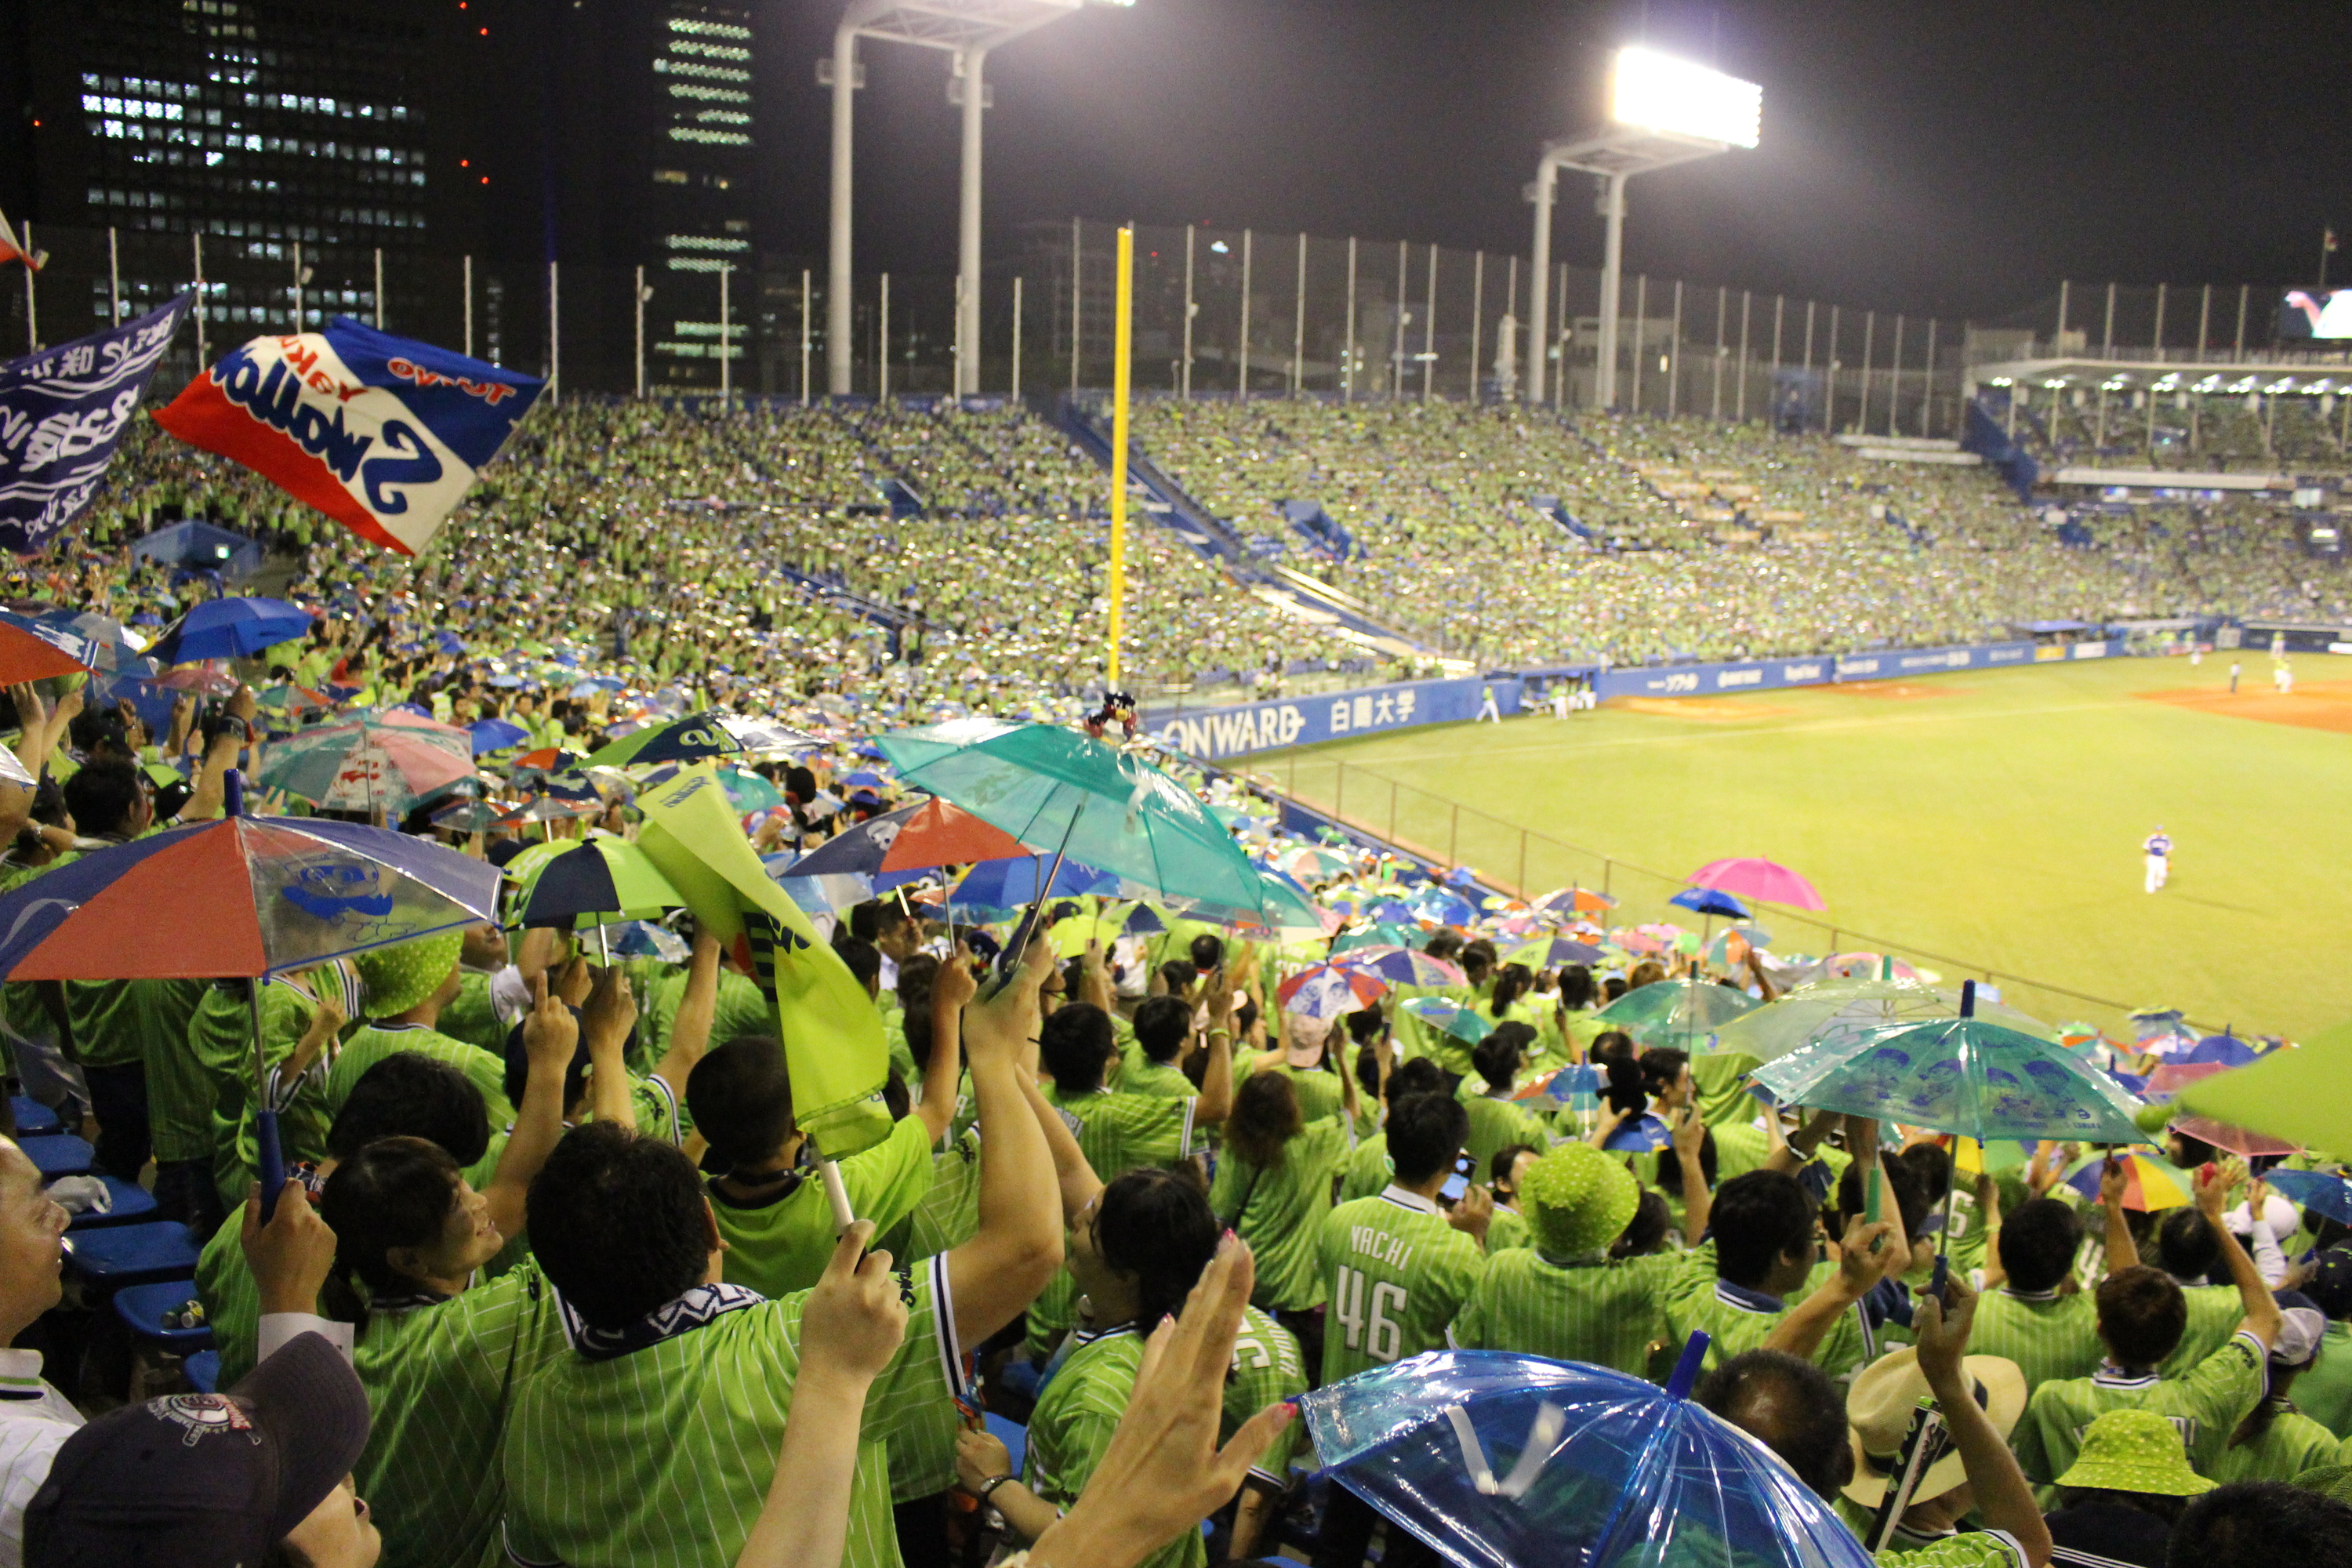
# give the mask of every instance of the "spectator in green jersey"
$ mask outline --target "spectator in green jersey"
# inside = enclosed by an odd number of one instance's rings
[[[1863,1303],[1890,1264],[1908,1258],[1895,1242],[1896,1226],[1884,1220],[1873,1226],[1856,1215],[1842,1240],[1839,1268],[1810,1296],[1793,1308],[1789,1299],[1802,1289],[1814,1274],[1817,1205],[1793,1176],[1763,1169],[1726,1182],[1712,1196],[1710,1240],[1685,1255],[1681,1275],[1670,1291],[1667,1310],[1672,1339],[1679,1344],[1696,1329],[1707,1331],[1710,1366],[1768,1343],[1815,1360],[1836,1375],[1867,1361],[1873,1338]]]
[[[2091,1376],[2105,1357],[2091,1296],[2075,1286],[2074,1269],[2085,1231],[2080,1215],[2072,1205],[2037,1197],[1996,1221],[1974,1339],[1984,1353],[2002,1356],[2019,1364],[2031,1388],[2048,1381]],[[2123,1207],[2124,1166],[2111,1162],[2102,1173],[2102,1204],[2112,1249],[2130,1245]]]
[[[1106,1010],[1092,1003],[1070,1002],[1054,1010],[1039,1033],[1039,1058],[1053,1080],[1047,1093],[1052,1103],[1079,1120],[1078,1142],[1097,1174],[1106,1179],[1143,1165],[1171,1166],[1192,1154],[1193,1130],[1222,1123],[1229,1113],[1232,1095],[1233,990],[1221,983],[1210,991],[1211,1023],[1200,1094],[1181,1099],[1116,1092],[1106,1087],[1106,1070],[1117,1052],[1116,1038]]]
[[[2191,1499],[2213,1489],[2215,1483],[2191,1468],[2178,1430],[2163,1417],[2145,1409],[2117,1409],[2098,1416],[2085,1430],[2076,1460],[2057,1481],[2062,1506],[2046,1516],[2059,1563],[2069,1564],[2126,1564],[2133,1568],[2164,1568],[2168,1534]]]
[[[2291,1396],[2300,1376],[2317,1361],[2327,1321],[2310,1299],[2299,1292],[2282,1290],[2273,1295],[2282,1312],[2282,1328],[2268,1358],[2269,1386],[2263,1400],[2238,1425],[2212,1473],[2215,1481],[2291,1480],[2303,1471],[2335,1463],[2339,1442],[2330,1430],[2299,1411]]]
[[[1249,1243],[1259,1266],[1256,1306],[1274,1315],[1319,1355],[1324,1283],[1318,1267],[1317,1249],[1337,1176],[1353,1146],[1357,1084],[1353,1075],[1339,1075],[1346,1098],[1337,1111],[1307,1121],[1290,1077],[1272,1072],[1253,1074],[1238,1092],[1210,1196],[1211,1206],[1224,1224]]]

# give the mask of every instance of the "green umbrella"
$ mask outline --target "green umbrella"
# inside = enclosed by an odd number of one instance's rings
[[[1470,1007],[1446,998],[1433,996],[1418,996],[1405,1000],[1398,1005],[1443,1034],[1473,1045],[1485,1038],[1495,1028],[1494,1021]]]
[[[625,920],[653,919],[687,905],[687,899],[637,844],[622,837],[602,834],[571,847],[537,867],[522,904],[521,923],[527,926],[556,926],[584,930]]]
[[[1718,1049],[1744,1051],[1767,1063],[1808,1045],[1851,1038],[1872,1027],[1956,1016],[1960,993],[1906,980],[1851,979],[1821,981],[1795,988],[1773,1002],[1728,1021],[1716,1033]],[[2045,1025],[2014,1009],[1978,1000],[1975,1016],[2024,1034],[2053,1042],[2059,1037]]]
[[[781,807],[785,804],[782,794],[770,781],[759,774],[736,768],[722,767],[717,770],[717,775],[723,790],[739,815]]]
[[[2295,1048],[2279,1050],[2252,1063],[2216,1073],[2180,1088],[2173,1102],[2175,1109],[2337,1155],[2352,1150],[2352,1022],[2323,1031]]]
[[[1622,1030],[1644,1047],[1664,1047],[1690,1050],[1723,1025],[1762,1005],[1743,992],[1710,983],[1690,984],[1659,981],[1633,989],[1594,1014],[1594,1019],[1607,1028]]]
[[[1388,922],[1381,922],[1343,933],[1331,942],[1329,951],[1335,954],[1360,947],[1378,946],[1416,947],[1424,934],[1416,929]]]
[[[976,717],[879,735],[874,742],[898,770],[903,785],[941,796],[1034,848],[1062,854],[1173,900],[1283,924],[1294,894],[1276,902],[1270,884],[1198,797],[1149,762],[1069,729]]]

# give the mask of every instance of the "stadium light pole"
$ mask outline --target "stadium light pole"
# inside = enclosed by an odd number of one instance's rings
[[[1599,210],[1606,224],[1594,402],[1602,408],[1614,407],[1625,184],[1634,175],[1759,144],[1760,125],[1761,87],[1639,46],[1619,49],[1612,70],[1611,123],[1547,146],[1527,195],[1536,206],[1532,261],[1537,285],[1531,297],[1526,390],[1530,402],[1544,401],[1544,380],[1551,352],[1546,280],[1549,275],[1554,189],[1563,169],[1591,174],[1601,182]]]
[[[982,110],[988,106],[983,68],[988,53],[1029,32],[1091,5],[1129,8],[1136,0],[851,0],[835,31],[832,56],[817,61],[818,81],[833,91],[827,331],[828,386],[835,395],[851,391],[855,347],[852,338],[854,92],[863,84],[856,43],[866,37],[943,50],[951,56],[949,100],[961,107],[962,130],[959,223],[959,279],[956,331],[956,392],[963,395],[978,392],[979,355]]]

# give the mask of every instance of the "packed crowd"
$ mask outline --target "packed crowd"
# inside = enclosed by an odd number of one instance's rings
[[[689,915],[592,935],[518,920],[553,847],[640,837],[647,769],[623,765],[557,828],[409,825],[508,868],[505,923],[454,928],[274,978],[21,981],[0,990],[17,1117],[64,1125],[0,1145],[0,1562],[226,1564],[941,1565],[1015,1552],[1052,1568],[1309,1560],[1326,1568],[1412,1568],[1464,1530],[1444,1500],[1494,1495],[1443,1436],[1419,1511],[1335,1458],[1349,1393],[1405,1363],[1440,1377],[1457,1351],[1544,1358],[1633,1389],[1677,1379],[1773,1491],[1776,1539],[1687,1545],[1688,1520],[1645,1537],[1659,1562],[1862,1562],[1941,1568],[2057,1563],[2241,1568],[2352,1561],[2352,1228],[2271,1190],[2276,1169],[2333,1170],[2318,1150],[2250,1167],[2174,1129],[2161,1160],[2055,1142],[1978,1145],[1749,1094],[1761,1058],[1700,1018],[1775,1019],[1845,971],[1668,927],[1612,930],[1591,894],[1505,904],[1340,835],[1290,837],[1235,783],[1179,765],[1167,781],[1333,917],[1252,933],[1174,906],[1072,898],[1004,968],[971,957],[1013,932],[919,883],[813,914],[852,991],[816,1026],[887,1040],[889,1131],[827,1169],[800,1123],[775,1002]],[[270,718],[249,690],[154,742],[131,719],[15,687],[17,758],[45,787],[3,792],[16,889],[225,809],[233,766],[269,780]],[[190,1293],[219,1360],[211,1392],[153,1392],[195,1369],[144,1352],[131,1388],[98,1255],[114,1208],[143,1203],[196,1254]],[[916,797],[839,723],[756,763],[783,802],[740,823],[788,889],[797,858]],[[337,662],[324,684],[355,700],[353,658],[326,619],[264,663]],[[625,723],[601,701],[541,715],[555,741],[594,746]],[[257,1104],[275,1109],[291,1175],[266,1217]],[[1949,1434],[1886,1501],[1923,1398]],[[1571,1431],[1524,1484],[1582,1464]],[[2098,1043],[2117,1072],[2151,1067],[2129,1047]],[[60,1179],[79,1130],[90,1173]]]
[[[2019,437],[2045,461],[2116,463],[2178,469],[2276,471],[2281,466],[2340,474],[2347,462],[2342,395],[2283,395],[2263,397],[2252,390],[2269,377],[2250,377],[2231,385],[2249,388],[2245,395],[2159,394],[2153,421],[2144,401],[2134,406],[2135,393],[2109,394],[2104,411],[2097,389],[2081,388],[2079,404],[2071,395],[2053,407],[2045,396],[2019,423]]]

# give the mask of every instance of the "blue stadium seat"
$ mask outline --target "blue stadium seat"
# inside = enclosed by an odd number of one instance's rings
[[[1009,1454],[1011,1472],[1017,1476],[1022,1473],[1024,1464],[1026,1436],[1025,1426],[993,1413],[983,1413],[987,1431],[1003,1443]]]
[[[198,1393],[209,1394],[216,1392],[219,1371],[219,1355],[217,1351],[208,1349],[194,1352],[187,1357],[184,1364],[184,1373],[192,1387]]]
[[[112,1206],[105,1213],[87,1212],[79,1215],[69,1223],[68,1231],[75,1233],[152,1220],[157,1212],[158,1205],[153,1196],[142,1186],[105,1173],[90,1173],[106,1187],[112,1200]]]
[[[192,1328],[166,1327],[163,1321],[165,1314],[180,1308],[197,1295],[193,1279],[179,1279],[127,1288],[115,1292],[111,1302],[116,1315],[140,1339],[181,1354],[211,1348],[214,1335],[209,1325]]]
[[[66,1267],[93,1287],[110,1290],[126,1286],[177,1279],[192,1280],[201,1248],[186,1226],[172,1221],[154,1221],[68,1233]]]
[[[45,1136],[59,1133],[64,1131],[62,1121],[57,1112],[26,1095],[11,1096],[11,1108],[19,1137]]]
[[[89,1142],[79,1137],[61,1132],[56,1135],[28,1139],[21,1146],[40,1172],[45,1182],[60,1176],[89,1173],[94,1163],[94,1150]]]

